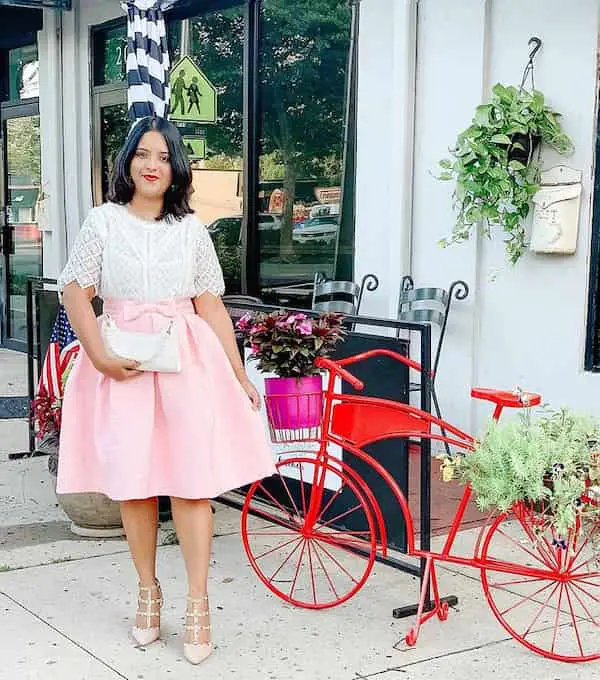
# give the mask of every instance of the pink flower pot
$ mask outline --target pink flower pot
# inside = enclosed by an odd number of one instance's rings
[[[313,428],[320,425],[322,416],[323,404],[322,377],[318,375],[299,378],[265,378],[265,391],[268,417],[272,427],[276,429],[288,429]]]

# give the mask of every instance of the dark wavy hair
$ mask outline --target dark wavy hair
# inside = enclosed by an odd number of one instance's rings
[[[110,202],[125,205],[132,200],[135,190],[135,186],[130,173],[130,166],[141,139],[148,132],[154,130],[162,135],[167,145],[172,173],[172,182],[164,197],[163,210],[157,219],[173,218],[179,220],[186,215],[194,212],[190,206],[189,199],[192,192],[192,175],[190,163],[179,131],[173,124],[162,118],[147,117],[139,120],[130,131],[124,144],[116,157],[111,177],[108,198]]]

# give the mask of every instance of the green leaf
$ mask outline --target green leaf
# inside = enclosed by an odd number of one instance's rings
[[[513,160],[509,162],[509,168],[516,171],[521,171],[526,169],[526,166],[522,163],[521,162],[516,160]],[[515,147],[517,146],[516,144]]]
[[[491,138],[491,142],[498,144],[509,145],[511,144],[511,140],[507,135],[503,134],[496,134]]]

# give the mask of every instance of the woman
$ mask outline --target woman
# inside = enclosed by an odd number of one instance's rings
[[[186,567],[189,587],[186,615],[184,655],[193,664],[202,662],[212,651],[207,585],[212,533],[212,511],[207,499],[274,473],[274,465],[259,416],[259,394],[247,378],[237,347],[232,324],[220,297],[224,291],[223,277],[209,234],[190,209],[191,171],[178,130],[164,119],[145,118],[135,124],[115,162],[108,203],[90,210],[58,282],[63,301],[82,348],[65,388],[57,492],[100,492],[119,502],[129,547],[139,578],[138,612],[131,634],[138,645],[146,645],[160,638],[161,589],[156,576],[157,496],[170,496],[173,516]],[[115,351],[100,328],[109,321],[120,331],[142,333],[151,338],[162,337],[173,321],[180,364],[180,372],[154,372]],[[90,302],[96,294],[103,298],[105,319],[99,325]]]

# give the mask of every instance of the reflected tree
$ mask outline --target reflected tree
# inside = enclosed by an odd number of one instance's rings
[[[280,247],[282,255],[290,254],[292,250],[293,210],[297,179],[325,178],[329,184],[339,184],[341,176],[347,62],[350,42],[351,10],[347,0],[265,0],[261,9],[259,78],[261,127],[261,179],[282,179],[285,198]],[[219,93],[218,124],[206,126],[207,144],[211,154],[238,158],[243,145],[243,66],[244,20],[240,8],[205,15],[192,20],[191,53]],[[174,32],[169,38],[174,59],[178,58],[178,35]]]

